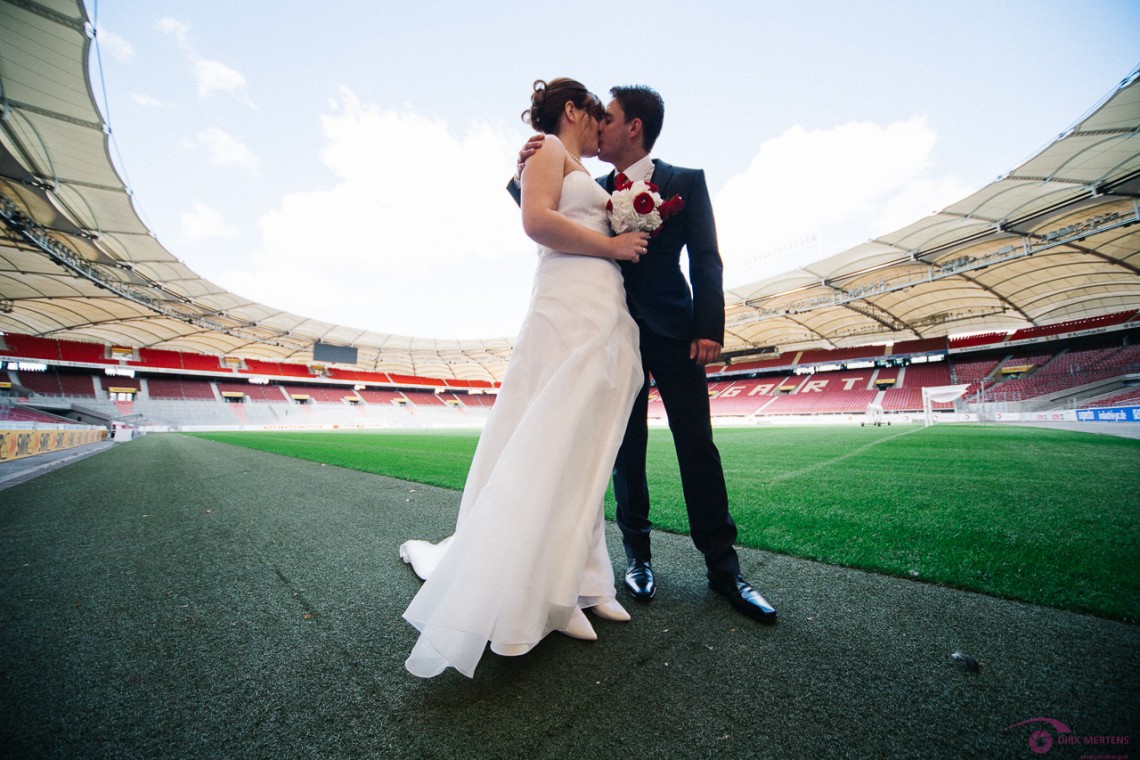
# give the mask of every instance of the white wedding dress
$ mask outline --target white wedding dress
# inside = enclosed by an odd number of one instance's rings
[[[554,630],[564,630],[579,609],[615,601],[614,575],[604,539],[602,505],[607,485],[635,395],[642,383],[637,327],[628,312],[621,272],[613,260],[564,254],[540,246],[531,302],[491,414],[483,429],[464,489],[455,534],[438,544],[411,540],[400,546],[400,555],[425,582],[403,615],[421,634],[405,666],[414,675],[431,678],[450,666],[471,678],[487,644],[500,654],[522,654]],[[574,171],[564,177],[558,211],[583,224],[609,235],[605,208],[608,194],[584,172]]]

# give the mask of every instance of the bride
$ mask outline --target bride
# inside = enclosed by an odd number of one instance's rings
[[[527,162],[521,177],[523,228],[538,245],[539,258],[528,313],[517,337],[497,401],[483,429],[465,486],[454,534],[439,544],[408,540],[399,552],[425,582],[403,615],[421,633],[405,665],[417,677],[434,677],[450,666],[471,678],[488,643],[497,655],[524,655],[553,630],[587,641],[597,639],[583,608],[608,621],[630,619],[615,598],[614,575],[604,539],[603,498],[634,398],[642,383],[637,327],[629,314],[618,260],[637,262],[647,249],[646,233],[638,232],[611,237],[605,209],[609,196],[588,174],[579,157],[597,155],[599,124],[605,112],[599,99],[574,79],[559,78],[550,82],[536,81],[525,121],[553,138]]]

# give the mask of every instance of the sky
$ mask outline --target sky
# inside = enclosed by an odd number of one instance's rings
[[[666,102],[665,126],[652,154],[673,164],[704,169],[712,198],[728,290],[795,269],[911,223],[965,197],[1033,156],[1110,92],[1140,63],[1140,3],[1130,0],[897,0],[580,2],[546,6],[530,2],[234,2],[230,0],[86,0],[98,44],[94,91],[111,129],[113,158],[145,223],[169,252],[216,285],[269,306],[349,327],[427,338],[491,338],[515,335],[525,314],[536,260],[535,246],[523,233],[518,209],[504,189],[531,129],[520,120],[535,80],[571,75],[607,100],[613,85],[641,83],[656,87]],[[597,176],[610,168],[591,158],[586,165]]]

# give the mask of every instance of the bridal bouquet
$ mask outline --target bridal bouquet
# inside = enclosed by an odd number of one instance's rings
[[[615,181],[615,189],[606,207],[611,228],[618,234],[633,231],[648,231],[653,238],[659,233],[663,223],[668,217],[682,210],[685,202],[678,194],[667,200],[663,200],[659,194],[659,189],[654,183],[639,180],[631,182],[619,173]]]

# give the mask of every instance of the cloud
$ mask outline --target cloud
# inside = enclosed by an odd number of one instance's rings
[[[199,97],[204,99],[216,92],[231,94],[248,104],[252,104],[245,92],[246,82],[244,76],[234,69],[221,62],[203,59],[195,59],[193,63]]]
[[[208,152],[210,161],[217,166],[235,166],[253,171],[257,171],[260,167],[260,161],[254,153],[245,145],[225,131],[217,127],[213,127],[198,134],[191,145],[204,148]]]
[[[808,130],[796,125],[778,137],[763,143],[748,168],[728,181],[715,199],[721,252],[726,262],[726,284],[736,285],[810,263],[910,223],[967,195],[972,189],[952,176],[930,177],[937,134],[925,116],[883,125],[867,122],[851,123],[830,129]]]
[[[536,257],[534,245],[522,233],[518,209],[504,189],[525,134],[502,126],[474,121],[458,132],[444,121],[423,116],[411,109],[395,111],[361,103],[350,91],[343,90],[330,112],[321,117],[325,140],[321,157],[336,182],[329,190],[292,192],[260,219],[261,245],[252,264],[220,273],[217,282],[244,296],[300,314],[349,326],[422,337],[497,337],[516,333],[527,305]]]
[[[132,97],[136,104],[146,107],[165,108],[169,108],[169,105],[160,100],[151,96],[136,93],[132,95]]]
[[[173,37],[180,48],[186,55],[192,66],[199,98],[205,99],[216,93],[228,94],[253,108],[253,103],[246,92],[247,82],[242,74],[223,62],[201,58],[190,41],[190,25],[172,17],[164,17],[156,24],[159,30]]]
[[[132,44],[127,40],[111,31],[101,27],[96,34],[100,50],[104,51],[115,60],[121,62],[130,62],[135,56],[135,51]]]
[[[215,209],[200,202],[195,202],[190,211],[184,212],[180,215],[182,237],[188,242],[195,242],[215,238],[224,238],[231,237],[236,234],[236,230],[225,224],[219,212]]]
[[[396,110],[362,102],[351,92],[343,89],[321,118],[324,140],[320,155],[333,180],[330,189],[292,191],[259,220],[261,243],[249,261],[232,263],[212,279],[232,291],[277,308],[346,326],[421,337],[475,338],[515,335],[526,310],[535,263],[535,246],[522,233],[518,210],[503,189],[526,133],[498,124],[475,122],[460,127],[420,114],[411,106]],[[923,117],[884,125],[863,123],[811,131],[798,126],[761,145],[749,168],[729,181],[714,200],[728,286],[732,287],[833,255],[872,236],[899,228],[966,195],[972,189],[934,171],[935,131]]]
[[[174,36],[181,46],[188,46],[187,38],[189,31],[189,25],[179,20],[172,17],[164,17],[157,22],[156,26],[160,31]]]

